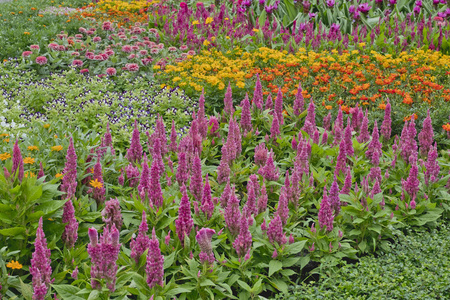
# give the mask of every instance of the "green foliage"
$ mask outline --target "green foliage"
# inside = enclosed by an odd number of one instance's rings
[[[289,288],[291,295],[278,296],[277,299],[414,299],[446,299],[450,292],[450,278],[447,268],[449,261],[448,253],[450,249],[450,231],[447,224],[441,223],[437,228],[430,231],[414,231],[409,229],[406,235],[396,234],[396,242],[387,249],[382,251],[376,256],[371,255],[361,258],[358,263],[345,265],[334,273],[324,274],[318,282],[304,283]]]

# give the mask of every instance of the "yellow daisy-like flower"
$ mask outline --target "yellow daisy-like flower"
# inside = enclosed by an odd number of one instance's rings
[[[10,135],[6,133],[2,133],[4,134],[0,134],[0,137],[7,137]]]
[[[33,164],[35,163],[35,159],[30,157],[25,157],[27,158],[23,159],[23,163],[26,164]]]
[[[206,46],[210,45],[210,42],[208,40],[204,40],[203,45]]]
[[[59,178],[63,176],[63,174],[62,173],[58,173],[54,176],[57,178]]]
[[[11,260],[13,261],[9,262],[6,266],[9,268],[14,269],[21,269],[23,267],[22,264],[21,264],[17,261]]]
[[[36,177],[36,174],[30,171],[24,173],[25,177],[26,178],[31,177],[29,178]]]
[[[205,25],[209,24],[213,22],[213,18],[212,17],[208,17],[205,22]]]
[[[4,161],[5,160],[9,158],[11,158],[11,157],[10,153],[4,152],[6,153],[0,154],[0,160]]]
[[[252,31],[258,33],[259,31],[259,29],[255,28],[254,27]]]
[[[60,151],[64,148],[60,145],[55,146],[51,147],[51,151]]]
[[[103,184],[96,179],[95,180],[91,180],[90,183],[91,186],[95,188],[101,189],[103,186]]]
[[[198,20],[196,20],[192,22],[192,25],[196,25],[200,24]]]
[[[46,123],[48,124],[44,124],[43,126],[46,130],[47,129],[50,127],[50,124]]]
[[[39,150],[37,146],[33,145],[32,146],[28,146],[28,148],[27,149],[31,151],[38,151]]]

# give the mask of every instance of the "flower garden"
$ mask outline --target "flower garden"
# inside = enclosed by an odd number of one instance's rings
[[[0,3],[0,196],[0,299],[433,299],[450,299],[448,269],[450,191],[450,4],[447,0],[295,1],[254,0],[189,2],[170,0],[100,0],[89,3],[79,0],[14,0]]]

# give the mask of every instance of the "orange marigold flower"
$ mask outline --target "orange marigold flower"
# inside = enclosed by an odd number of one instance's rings
[[[96,179],[95,180],[91,180],[90,183],[91,186],[95,188],[101,189],[103,186],[103,184]]]
[[[21,269],[23,267],[22,264],[21,264],[17,261],[11,260],[13,261],[9,262],[6,266],[9,268],[14,269]]]
[[[23,163],[26,164],[33,164],[35,163],[35,159],[30,157],[25,157],[27,158],[23,159]]]
[[[62,147],[64,146],[59,145],[51,147],[51,151],[60,151],[64,148]]]
[[[331,110],[332,108],[332,106],[330,105],[328,105],[324,107],[328,110]]]
[[[31,151],[38,151],[39,150],[37,146],[33,145],[32,146],[28,146],[27,149]]]
[[[0,160],[4,161],[5,160],[9,158],[11,158],[11,154],[7,152],[0,154]]]
[[[450,132],[450,123],[448,123],[442,126],[442,127],[445,131]]]
[[[386,108],[386,104],[382,103],[378,106],[381,110],[385,110]]]

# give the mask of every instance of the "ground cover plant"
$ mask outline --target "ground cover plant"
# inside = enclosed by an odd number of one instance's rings
[[[427,284],[442,271],[434,267],[421,289],[403,289],[401,285],[374,291],[371,284],[363,287],[335,274],[348,273],[354,262],[357,274],[365,274],[365,260],[383,262],[383,253],[392,253],[396,243],[420,232],[445,231],[449,213],[450,169],[448,143],[450,137],[448,37],[450,29],[446,4],[439,1],[382,1],[367,3],[327,2],[309,5],[308,1],[199,3],[102,0],[91,3],[44,3],[35,9],[50,20],[62,20],[38,40],[14,41],[17,58],[7,58],[0,69],[0,297],[22,299],[264,299],[278,297],[314,298],[319,294],[335,297],[334,291],[356,299],[370,294],[397,297],[446,294],[446,276],[439,276],[437,288],[430,289]],[[404,265],[419,266],[417,260],[405,259]],[[410,274],[397,276],[387,267],[397,283]],[[381,273],[377,265],[373,265],[371,271]],[[6,10],[18,9],[9,3]],[[76,9],[64,5],[78,4]]]

